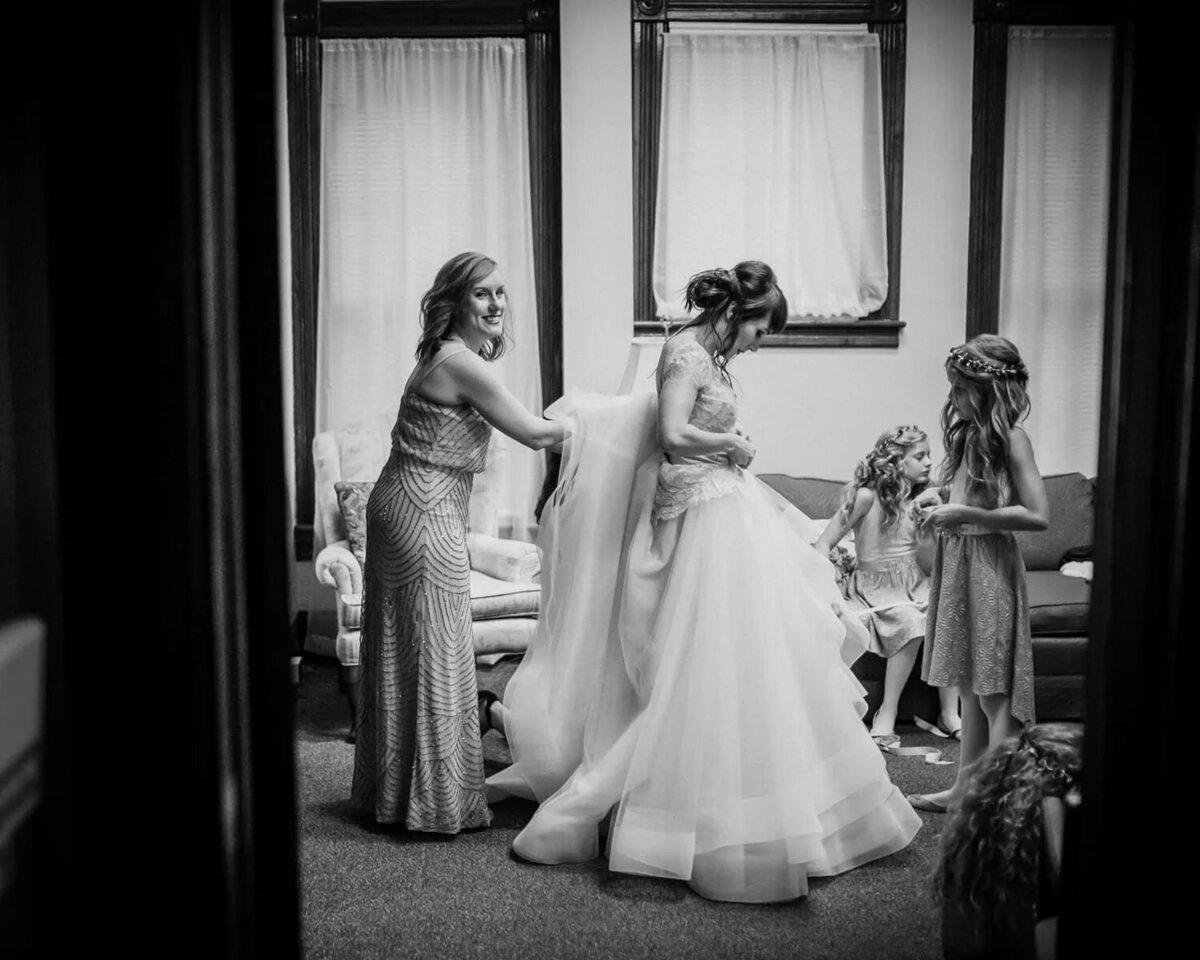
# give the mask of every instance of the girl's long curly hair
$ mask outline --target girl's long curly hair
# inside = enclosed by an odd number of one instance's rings
[[[901,462],[913,446],[927,440],[927,434],[916,425],[902,425],[886,431],[879,436],[873,448],[857,465],[852,479],[844,488],[839,509],[846,520],[850,516],[859,489],[865,487],[874,491],[883,513],[882,529],[887,530],[895,524],[911,499],[926,489],[927,483],[913,484],[904,474]]]
[[[430,360],[453,331],[454,324],[463,310],[467,296],[473,287],[488,277],[497,267],[496,260],[476,252],[463,252],[451,258],[439,269],[432,286],[423,296],[420,304],[422,332],[416,350],[416,357],[418,364]],[[503,333],[485,342],[478,355],[489,361],[497,359],[505,352],[511,341],[508,331],[507,308]]]
[[[985,502],[1000,505],[1007,499],[1010,488],[1008,471],[1010,431],[1028,416],[1031,404],[1027,393],[1028,371],[1015,345],[1009,339],[985,333],[950,351],[945,367],[952,388],[941,414],[945,454],[939,475],[939,483],[944,487],[951,483],[960,466],[966,465],[968,493],[983,493]],[[965,417],[959,414],[954,396],[957,389],[965,395],[971,412]]]
[[[1043,848],[1043,797],[1062,797],[1079,782],[1082,762],[1082,727],[1073,724],[1047,723],[1033,726],[989,750],[970,768],[968,786],[960,806],[951,816],[941,837],[941,858],[932,880],[934,901],[951,901],[959,906],[980,942],[1016,937],[1029,919],[1031,907],[1037,902],[1041,853]]]
[[[684,305],[688,310],[699,309],[700,314],[683,325],[680,330],[696,326],[708,327],[717,339],[716,364],[727,384],[731,381],[726,369],[726,356],[736,340],[739,326],[765,317],[769,323],[768,329],[771,334],[778,334],[786,324],[788,316],[787,300],[779,286],[774,271],[766,263],[751,260],[739,262],[730,270],[718,268],[697,273],[690,278],[684,295]],[[726,308],[730,308],[728,328],[723,338],[716,332],[716,324],[724,315]]]

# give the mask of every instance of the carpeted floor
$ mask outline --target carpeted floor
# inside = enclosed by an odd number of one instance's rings
[[[479,958],[524,960],[584,958],[748,958],[879,960],[937,960],[941,955],[937,916],[928,898],[928,876],[934,862],[942,816],[922,814],[926,826],[903,852],[836,877],[811,880],[808,898],[783,905],[736,905],[705,901],[683,883],[609,873],[603,858],[586,864],[548,867],[524,864],[509,856],[510,842],[532,813],[532,804],[512,800],[495,806],[493,827],[448,838],[379,828],[352,811],[347,801],[355,748],[343,741],[349,714],[336,686],[337,664],[316,658],[303,664],[297,700],[297,756],[305,958]],[[921,758],[887,756],[891,779],[906,793],[938,789],[951,784],[956,767],[925,764]],[[908,724],[897,728],[907,746],[931,745],[945,748],[944,759],[957,760],[957,742],[939,739]],[[516,663],[504,660],[494,668],[481,668],[479,685],[501,693]],[[510,761],[503,739],[493,731],[484,738],[489,774]]]

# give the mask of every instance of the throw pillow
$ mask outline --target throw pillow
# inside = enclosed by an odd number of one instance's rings
[[[366,520],[366,506],[375,481],[337,481],[334,485],[341,514],[344,522],[351,551],[361,566],[365,566]]]

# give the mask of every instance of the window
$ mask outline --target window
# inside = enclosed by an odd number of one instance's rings
[[[772,263],[788,296],[793,315],[783,335],[770,339],[777,345],[895,346],[898,342],[900,204],[903,101],[904,3],[714,3],[637,0],[634,11],[635,267],[635,333],[661,333],[662,320],[683,317],[679,296],[688,276],[700,269],[752,257]]]
[[[558,0],[407,0],[403,2],[343,3],[314,0],[286,0],[285,15],[292,244],[292,302],[296,508],[296,559],[307,559],[312,555],[314,482],[311,452],[317,413],[317,354],[320,257],[322,70],[322,42],[348,39],[381,41],[392,38],[522,38],[528,112],[529,200],[532,213],[532,262],[536,303],[529,303],[529,312],[537,314],[542,396],[555,397],[562,392],[561,311],[561,218],[558,20]]]
[[[1097,468],[1100,379],[1102,367],[1107,249],[1113,53],[1113,29],[1102,22],[1110,13],[1103,5],[1039,4],[1036,11],[1008,8],[1004,19],[978,19],[994,15],[994,4],[976,4],[976,77],[967,336],[996,332],[1016,342],[1030,370],[1033,405],[1027,426],[1044,473],[1076,471],[1093,476]],[[1084,17],[1101,23],[1071,23]]]

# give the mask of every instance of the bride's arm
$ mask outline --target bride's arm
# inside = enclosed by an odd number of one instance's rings
[[[666,454],[683,457],[693,457],[715,454],[728,456],[732,463],[746,467],[753,458],[756,449],[743,438],[732,432],[719,433],[706,431],[694,426],[688,422],[696,401],[697,387],[688,377],[671,377],[664,382],[659,395],[658,422],[659,443]]]

